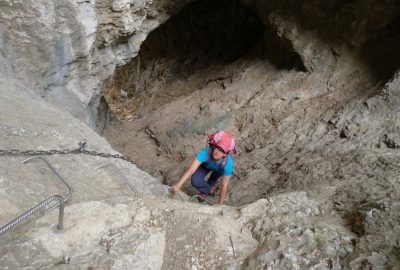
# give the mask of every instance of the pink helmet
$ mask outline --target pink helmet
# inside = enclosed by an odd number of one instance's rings
[[[233,135],[229,132],[221,130],[208,136],[208,140],[210,145],[215,145],[221,148],[226,152],[224,153],[230,153],[235,151],[236,146],[235,141]]]

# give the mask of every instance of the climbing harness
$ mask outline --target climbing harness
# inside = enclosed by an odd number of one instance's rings
[[[41,157],[35,156],[22,161],[23,164],[27,163],[27,162],[37,158],[45,162],[48,166],[57,176],[68,188],[68,194],[65,199],[60,195],[55,195],[51,196],[45,200],[34,206],[27,211],[23,213],[13,220],[0,228],[0,236],[20,223],[26,219],[30,216],[34,214],[54,201],[58,201],[58,203],[43,213],[45,214],[57,207],[59,207],[59,212],[58,229],[61,230],[63,229],[64,205],[71,196],[73,191],[72,188],[68,183],[54,168],[47,160]]]
[[[86,150],[84,149],[87,145],[87,142],[83,141],[79,143],[79,147],[75,149],[52,150],[14,150],[16,149],[8,150],[0,150],[0,156],[34,156],[51,155],[62,154],[60,155],[71,154],[82,154],[94,156],[99,156],[105,158],[115,158],[124,160],[129,162],[135,165],[134,161],[125,156],[117,154],[112,154]]]

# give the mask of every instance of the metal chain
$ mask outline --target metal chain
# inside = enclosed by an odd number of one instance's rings
[[[94,156],[99,156],[105,158],[115,158],[124,160],[129,162],[135,165],[134,161],[125,156],[117,154],[112,154],[86,150],[84,149],[88,143],[84,142],[80,142],[79,144],[79,148],[75,149],[52,150],[17,150],[13,149],[9,150],[1,150],[0,148],[0,156],[31,156],[50,155],[54,155],[59,154],[63,155],[68,154],[82,154]]]

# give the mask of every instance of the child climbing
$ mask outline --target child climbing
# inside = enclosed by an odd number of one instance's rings
[[[221,130],[208,136],[208,146],[198,152],[194,160],[189,167],[176,184],[172,186],[172,192],[179,192],[184,183],[191,177],[191,184],[200,192],[198,197],[199,201],[204,201],[209,195],[213,195],[221,177],[221,183],[218,201],[213,205],[221,205],[223,204],[233,169],[233,161],[232,154],[235,150],[235,141],[231,133]],[[207,181],[206,177],[211,171],[211,173]]]

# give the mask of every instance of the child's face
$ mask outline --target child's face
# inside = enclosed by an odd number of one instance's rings
[[[226,154],[223,149],[222,149],[219,147],[214,147],[213,152],[213,158],[216,160],[218,160],[226,156]]]

